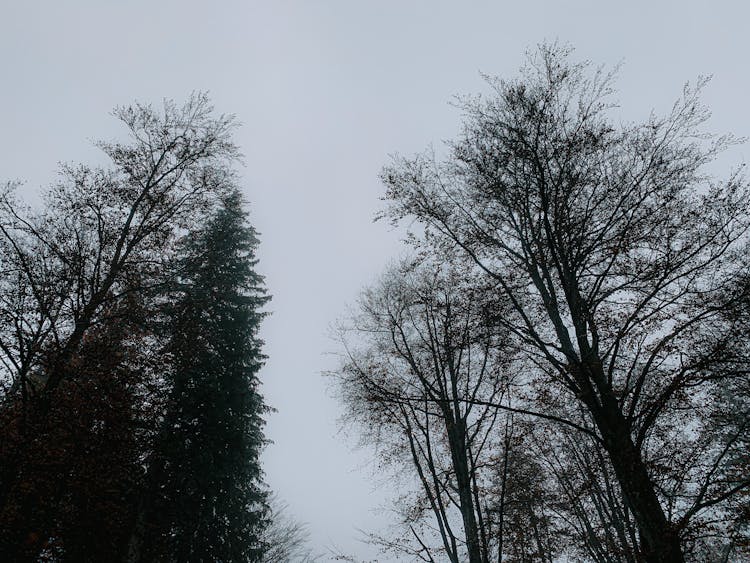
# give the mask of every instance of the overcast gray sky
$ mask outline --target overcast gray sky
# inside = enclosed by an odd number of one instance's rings
[[[635,1],[622,2],[582,1],[557,2],[360,0],[313,1],[75,0],[64,1],[0,0],[0,180],[23,179],[29,195],[55,179],[56,162],[100,159],[90,140],[115,136],[119,129],[109,110],[135,100],[158,103],[164,97],[182,100],[193,90],[209,90],[217,110],[236,114],[244,124],[235,138],[247,156],[242,181],[252,206],[252,220],[262,236],[259,267],[274,298],[263,332],[270,358],[262,374],[266,398],[279,412],[270,417],[267,433],[275,443],[264,455],[268,483],[288,502],[296,516],[310,523],[314,544],[320,549],[334,545],[366,557],[373,551],[357,542],[357,528],[373,529],[387,522],[387,515],[372,513],[388,494],[376,489],[367,451],[352,451],[353,441],[336,435],[338,407],[328,396],[321,372],[335,365],[326,329],[400,248],[397,235],[373,219],[382,189],[376,177],[391,152],[412,153],[455,136],[460,116],[448,103],[454,94],[482,91],[480,72],[505,76],[514,75],[526,49],[548,39],[572,43],[577,57],[611,65],[624,60],[618,83],[624,119],[638,119],[668,109],[686,81],[708,73],[715,76],[703,97],[713,110],[712,130],[750,136],[748,57],[750,53],[747,2]],[[746,158],[749,146],[741,146],[728,157],[735,163]]]

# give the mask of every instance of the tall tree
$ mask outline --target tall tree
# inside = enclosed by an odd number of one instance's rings
[[[513,377],[510,370],[516,353],[506,330],[491,322],[486,293],[468,283],[464,271],[452,264],[433,259],[420,262],[406,261],[389,270],[375,286],[362,293],[358,311],[342,334],[346,354],[336,377],[349,420],[359,423],[366,441],[379,447],[380,459],[413,476],[420,489],[413,498],[404,497],[399,507],[406,536],[397,539],[375,538],[375,542],[389,550],[409,554],[421,560],[481,563],[500,561],[511,552],[508,544],[503,545],[504,516],[511,511],[520,518],[531,515],[530,504],[516,503],[510,510],[504,494],[496,503],[494,492],[520,477],[522,461],[514,452],[509,466],[512,423],[505,415],[516,410],[509,396]],[[543,539],[535,552],[540,561],[551,561],[553,551]],[[521,486],[530,486],[533,476]],[[547,536],[546,526],[539,536]]]
[[[264,315],[260,308],[268,301],[261,276],[254,271],[257,240],[255,232],[247,223],[239,191],[233,190],[223,199],[221,207],[201,230],[188,236],[178,262],[178,295],[167,316],[171,338],[168,351],[173,359],[172,388],[161,438],[152,457],[150,503],[144,510],[142,526],[131,543],[130,559],[145,561],[260,561],[264,551],[263,532],[268,523],[268,503],[258,456],[264,444],[263,416],[267,409],[259,392],[258,372],[264,360],[258,335],[259,324]]]
[[[108,167],[62,166],[60,182],[45,191],[45,207],[36,213],[22,204],[11,183],[0,190],[0,410],[17,423],[0,431],[0,512],[13,510],[14,495],[20,488],[33,489],[49,481],[61,486],[74,475],[61,464],[49,464],[49,475],[35,482],[26,478],[23,466],[35,456],[55,451],[65,454],[52,443],[64,428],[72,430],[66,441],[79,430],[67,424],[58,429],[56,418],[66,418],[76,390],[91,383],[91,372],[103,378],[122,376],[80,365],[87,340],[106,341],[97,334],[113,313],[120,314],[134,295],[141,296],[166,281],[164,264],[172,257],[177,234],[204,214],[227,186],[238,151],[231,138],[235,123],[232,116],[215,116],[206,95],[195,94],[181,107],[167,100],[162,111],[140,104],[115,109],[114,115],[124,124],[129,138],[123,141],[98,143],[109,160]],[[123,381],[119,392],[126,396],[133,390]],[[83,415],[98,418],[94,407]]]
[[[540,367],[537,388],[583,407],[601,442],[639,532],[642,555],[648,563],[682,563],[691,527],[705,513],[721,508],[750,486],[748,469],[732,472],[719,471],[743,443],[735,438],[726,444],[701,429],[714,387],[748,376],[746,315],[740,321],[723,314],[741,301],[746,288],[737,282],[747,271],[745,245],[750,224],[750,189],[738,173],[723,181],[711,179],[704,169],[732,138],[706,136],[702,127],[709,114],[698,100],[699,88],[688,88],[666,117],[651,116],[644,124],[618,125],[611,116],[612,75],[570,62],[568,49],[544,45],[515,80],[490,80],[493,96],[465,99],[464,135],[451,144],[447,159],[439,163],[432,154],[396,160],[384,173],[390,218],[416,220],[427,230],[426,244],[460,249],[494,283],[496,292],[513,305],[511,314],[497,319],[523,342],[530,360]]]

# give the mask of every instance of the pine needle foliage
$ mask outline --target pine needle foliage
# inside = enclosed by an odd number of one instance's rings
[[[177,266],[179,270],[177,296],[167,316],[171,336],[168,350],[173,358],[173,384],[159,459],[160,474],[151,527],[156,527],[160,534],[153,556],[162,561],[195,561],[250,562],[260,560],[265,549],[261,538],[269,520],[268,494],[262,479],[259,455],[265,442],[263,416],[269,410],[259,391],[258,372],[264,361],[258,330],[265,313],[260,311],[270,298],[266,293],[262,277],[255,272],[257,239],[256,232],[248,223],[239,192],[234,190],[223,199],[222,205],[202,230],[186,238]]]

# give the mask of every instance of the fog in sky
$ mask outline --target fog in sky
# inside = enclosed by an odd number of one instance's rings
[[[684,82],[710,73],[714,76],[703,98],[713,110],[712,130],[750,136],[748,56],[750,52],[747,2],[666,1],[477,2],[359,0],[313,1],[74,0],[50,2],[3,0],[0,10],[0,181],[25,180],[23,191],[33,199],[39,188],[54,181],[58,161],[101,161],[91,140],[114,137],[122,132],[109,110],[136,100],[158,104],[164,97],[182,101],[194,90],[208,90],[218,111],[236,114],[243,125],[235,137],[247,158],[240,172],[254,224],[261,234],[260,269],[274,298],[263,331],[269,361],[261,373],[267,402],[279,411],[269,417],[267,434],[274,442],[263,456],[267,483],[287,501],[296,517],[309,523],[314,544],[320,552],[334,546],[367,559],[375,552],[357,541],[360,529],[377,531],[390,517],[376,508],[387,503],[389,491],[372,465],[369,450],[355,450],[356,436],[338,433],[339,406],[331,397],[321,373],[336,366],[335,344],[328,336],[328,328],[390,259],[402,252],[398,234],[372,219],[380,204],[379,170],[393,153],[411,154],[456,135],[461,114],[448,103],[454,95],[484,90],[483,74],[514,76],[526,50],[543,41],[569,42],[576,50],[574,57],[610,65],[624,63],[617,82],[624,120],[647,118],[650,111],[665,112],[679,95]],[[747,144],[728,154],[728,163],[747,159]]]

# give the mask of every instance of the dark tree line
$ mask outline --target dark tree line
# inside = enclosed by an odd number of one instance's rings
[[[698,100],[701,86],[687,87],[666,117],[651,115],[645,123],[623,123],[614,117],[612,74],[571,60],[569,49],[542,45],[514,80],[488,79],[491,95],[462,98],[463,130],[439,159],[432,151],[410,158],[397,157],[384,171],[386,218],[412,226],[413,263],[399,266],[363,295],[358,312],[344,333],[345,359],[336,376],[348,411],[387,455],[392,441],[404,450],[385,459],[400,467],[412,467],[421,487],[401,504],[405,536],[379,539],[385,546],[425,561],[553,561],[566,556],[576,560],[629,562],[736,561],[749,555],[748,376],[750,188],[739,170],[719,180],[705,170],[734,139],[703,132],[708,113]]]
[[[246,217],[232,167],[240,154],[230,138],[235,125],[232,117],[215,116],[205,96],[196,94],[181,108],[167,101],[162,112],[138,104],[114,111],[130,135],[126,142],[99,143],[110,160],[109,167],[63,166],[59,183],[47,191],[42,211],[24,208],[11,184],[0,193],[0,384],[0,552],[6,561],[262,561],[267,548],[265,533],[271,515],[259,461],[266,408],[258,388],[258,371],[264,361],[258,329],[268,297],[254,266],[257,238]]]

